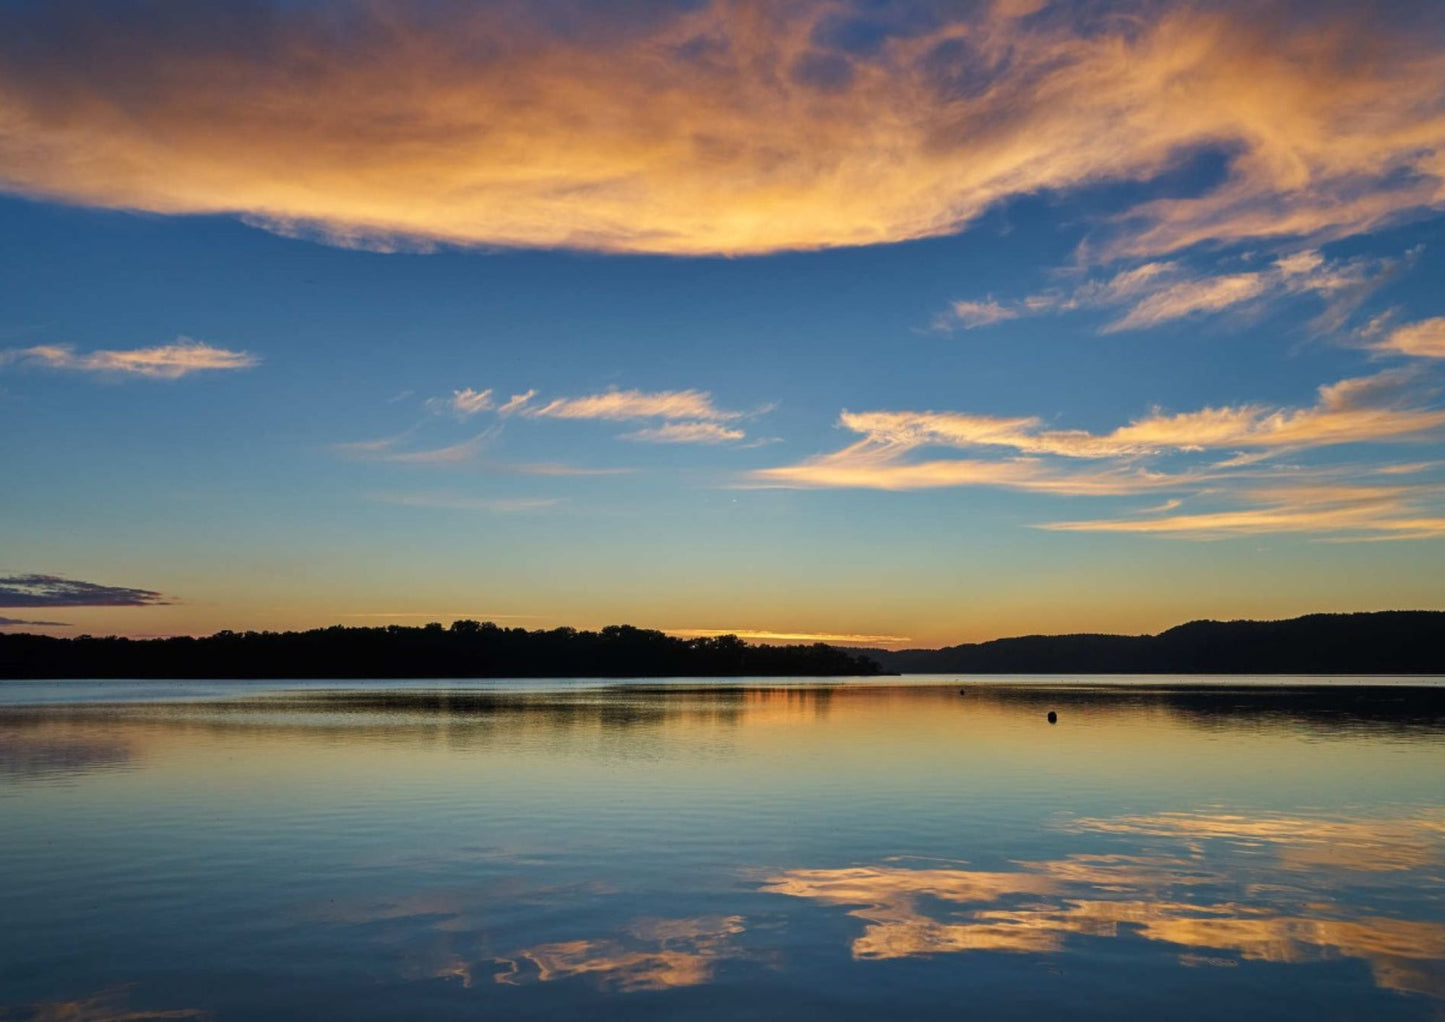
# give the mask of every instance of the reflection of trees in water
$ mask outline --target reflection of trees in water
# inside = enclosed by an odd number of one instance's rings
[[[963,686],[970,699],[1042,713],[1051,708],[1085,710],[1095,714],[1125,711],[1162,710],[1191,725],[1212,730],[1280,728],[1301,729],[1322,735],[1364,735],[1431,736],[1445,734],[1445,686],[1229,685],[1151,684],[994,684],[966,681]]]
[[[29,719],[65,721],[74,726],[108,730],[226,735],[253,734],[345,743],[368,741],[394,743],[400,738],[467,750],[506,736],[521,739],[532,733],[563,740],[589,733],[640,741],[670,728],[733,730],[760,716],[817,719],[828,715],[833,691],[823,687],[785,687],[758,689],[726,686],[653,686],[639,685],[546,692],[467,691],[305,691],[247,699],[98,706],[78,704],[24,710]]]
[[[505,738],[545,737],[559,748],[582,735],[641,744],[666,733],[679,740],[683,732],[734,731],[750,724],[901,716],[900,730],[916,719],[988,713],[1041,718],[1051,708],[1061,712],[1063,727],[1155,716],[1212,731],[1301,731],[1328,737],[1435,738],[1445,734],[1445,688],[1300,686],[1284,688],[997,683],[971,681],[960,685],[859,682],[826,684],[624,684],[549,690],[316,689],[225,700],[101,705],[80,703],[0,712],[0,727],[33,727],[41,721],[66,722],[72,729],[48,752],[39,743],[11,755],[14,764],[63,764],[68,753],[74,766],[119,764],[130,752],[118,735],[143,730],[173,734],[262,734],[302,737],[314,742],[415,741],[466,750]]]

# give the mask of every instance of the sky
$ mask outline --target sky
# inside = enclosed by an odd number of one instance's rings
[[[624,623],[686,633],[927,647],[1031,632],[1153,632],[1187,620],[1445,606],[1445,25],[1433,3],[1023,0],[608,0],[368,0],[17,0],[0,8],[0,629],[137,636],[481,619],[527,629]]]

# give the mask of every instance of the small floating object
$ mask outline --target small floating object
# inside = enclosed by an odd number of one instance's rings
[[[1051,724],[1055,724],[1058,718],[1056,712],[1051,710],[1047,715],[1047,721]]]
[[[962,696],[966,696],[967,694],[967,690],[965,689],[960,689],[959,691],[959,695]]]

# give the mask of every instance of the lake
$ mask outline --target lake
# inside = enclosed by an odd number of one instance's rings
[[[702,682],[0,682],[0,1018],[120,1022],[160,1019],[876,1019],[1041,1018],[1440,1019],[1445,1016],[1445,687],[1420,679],[925,679]]]

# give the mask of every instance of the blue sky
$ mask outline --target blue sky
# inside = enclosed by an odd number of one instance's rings
[[[1444,605],[1444,365],[1445,47],[1402,6],[1395,15],[1232,4],[990,5],[862,4],[849,21],[820,4],[571,6],[551,21],[507,4],[427,7],[427,18],[388,6],[258,4],[239,38],[217,4],[115,4],[93,10],[17,5],[0,44],[0,509],[0,615],[40,631],[144,634],[481,617],[533,627],[611,623],[932,644],[1032,631],[1154,630],[1185,619]],[[40,591],[30,575],[87,581],[99,589]],[[294,86],[303,42],[314,59],[310,92]],[[473,43],[418,60],[440,36]],[[385,101],[356,100],[358,82],[384,90]],[[105,49],[106,32],[128,38],[131,53]],[[105,586],[159,595],[107,598]]]

